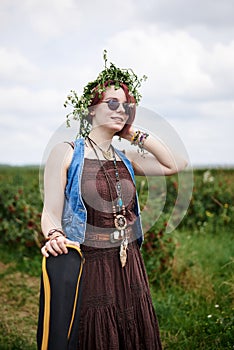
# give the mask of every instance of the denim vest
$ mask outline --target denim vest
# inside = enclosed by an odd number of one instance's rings
[[[65,190],[65,196],[63,212],[62,217],[62,227],[68,239],[79,242],[80,244],[84,242],[85,238],[85,234],[87,217],[87,211],[82,199],[81,188],[81,180],[84,162],[84,154],[85,140],[82,138],[80,138],[75,141],[74,146],[74,151],[73,156],[67,175],[67,182]],[[134,212],[137,218],[134,224],[134,232],[136,236],[137,240],[139,246],[141,246],[143,239],[143,233],[140,214],[140,210],[138,197],[136,192],[136,199],[135,203]],[[124,163],[128,170],[131,176],[135,185],[134,171],[131,163],[123,153],[116,149],[115,148],[116,153]]]

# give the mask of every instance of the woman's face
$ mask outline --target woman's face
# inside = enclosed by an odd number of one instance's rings
[[[115,133],[121,131],[128,119],[129,115],[126,112],[123,103],[126,103],[126,97],[124,92],[122,88],[116,90],[114,86],[109,86],[106,90],[104,94],[103,99],[100,103],[95,106],[92,113],[92,128],[101,127],[107,129]],[[116,101],[120,103],[117,109],[113,110],[116,106],[115,105]],[[109,101],[109,106],[107,105]]]

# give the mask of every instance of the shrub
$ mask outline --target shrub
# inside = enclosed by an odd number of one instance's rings
[[[207,226],[215,232],[224,227],[234,227],[234,210],[233,201],[234,203],[233,193],[229,187],[228,182],[222,176],[222,170],[204,170],[196,173],[194,189],[190,205],[186,216],[181,225],[196,231],[204,231]],[[229,171],[231,176],[232,171]]]
[[[167,224],[167,218],[164,214],[147,233],[146,231],[142,252],[150,283],[155,286],[160,286],[162,289],[165,284],[170,285],[171,278],[172,268],[176,246],[176,241],[175,237],[171,234],[165,232]]]
[[[20,172],[18,168],[1,169],[0,194],[0,242],[9,244],[11,245],[16,244],[23,249],[26,247],[32,247],[39,243],[39,239],[41,234],[40,224],[41,210],[42,205],[41,204],[38,185],[38,170],[29,168],[20,168]]]

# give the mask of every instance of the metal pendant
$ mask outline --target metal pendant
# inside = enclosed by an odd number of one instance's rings
[[[122,215],[120,214],[116,216],[114,220],[115,227],[119,230],[120,230],[120,231],[125,229],[127,225],[127,219]]]
[[[122,242],[120,248],[120,259],[121,265],[123,268],[126,264],[127,260],[127,254],[128,240],[126,237]]]
[[[104,151],[102,149],[102,153],[103,155],[106,160],[113,160],[113,154],[111,148],[110,150]]]

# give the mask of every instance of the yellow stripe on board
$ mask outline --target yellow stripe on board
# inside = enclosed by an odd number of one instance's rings
[[[49,279],[46,268],[46,257],[43,257],[42,264],[43,286],[44,284],[44,313],[43,328],[43,332],[42,345],[41,350],[47,350],[48,348],[49,329],[50,315],[50,301],[51,295]]]
[[[67,247],[73,248],[76,249],[79,254],[81,258],[81,262],[79,274],[77,282],[75,298],[74,300],[72,316],[69,329],[67,338],[69,339],[70,337],[71,332],[74,320],[76,308],[78,298],[79,290],[79,286],[80,280],[82,273],[84,261],[82,254],[82,253],[79,247],[74,245],[69,245],[68,243]]]

